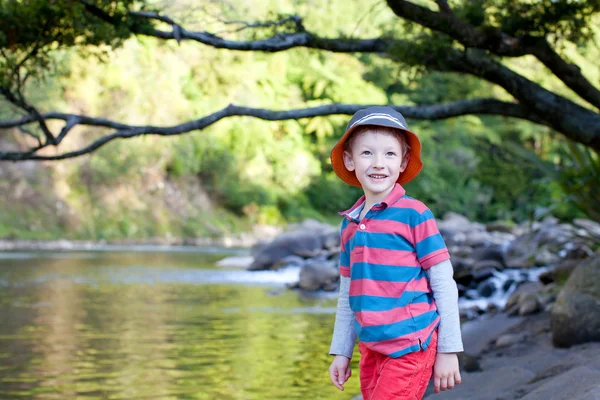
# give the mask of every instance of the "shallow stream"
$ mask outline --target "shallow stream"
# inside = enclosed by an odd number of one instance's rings
[[[48,252],[0,252],[0,399],[319,399],[349,399],[359,392],[357,374],[347,383],[345,392],[338,392],[329,382],[327,369],[331,359],[327,354],[333,325],[336,299],[335,294],[308,296],[286,289],[284,284],[298,281],[299,268],[291,268],[275,272],[251,272],[215,267],[215,262],[226,255],[236,255],[229,250],[209,248],[199,251],[155,251],[145,248],[138,251],[115,249],[108,251]],[[481,298],[461,299],[466,307],[486,300]],[[357,373],[357,356],[352,362]],[[499,286],[506,282],[496,276]],[[498,294],[494,301],[506,298]]]

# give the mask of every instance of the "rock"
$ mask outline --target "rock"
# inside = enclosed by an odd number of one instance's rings
[[[519,312],[519,304],[512,304],[512,305],[507,307],[505,306],[504,310],[503,310],[506,315],[511,317],[518,316]]]
[[[215,265],[219,267],[234,268],[240,268],[245,269],[249,267],[252,263],[254,261],[254,257],[250,256],[232,256],[219,260]]]
[[[503,283],[502,288],[503,292],[507,292],[516,281],[513,279],[508,279]]]
[[[504,221],[494,221],[496,222],[491,222],[486,224],[485,227],[488,232],[493,232],[498,231],[496,232],[512,233],[515,226]]]
[[[499,262],[495,260],[480,260],[482,261],[478,261],[473,265],[473,269],[476,271],[482,269],[489,270],[493,269],[499,271],[504,269],[504,265]]]
[[[522,316],[529,315],[540,311],[541,307],[538,297],[536,293],[526,293],[521,295],[519,299],[519,315]]]
[[[443,229],[455,232],[469,232],[471,228],[472,223],[469,219],[464,216],[453,212],[449,212],[444,215],[443,219],[437,221],[438,227],[439,229]]]
[[[504,265],[504,255],[501,246],[495,245],[489,246],[475,249],[469,256],[476,261],[488,260],[492,260],[496,261],[502,265]]]
[[[467,246],[452,245],[448,245],[448,248],[449,252],[453,258],[456,257],[466,258],[467,257],[471,254],[473,250],[471,247]]]
[[[570,364],[558,364],[550,367],[539,373],[531,379],[528,383],[531,384],[552,377],[559,375],[573,368],[576,365]]]
[[[545,310],[547,306],[553,303],[556,299],[556,295],[548,293],[538,293],[538,297],[537,297],[540,307],[541,308]]]
[[[492,236],[488,232],[484,231],[475,231],[466,233],[466,237],[463,243],[469,246],[475,248],[484,247],[488,245],[488,244],[492,242]]]
[[[594,252],[586,244],[573,242],[574,243],[567,243],[560,253],[561,257],[565,260],[581,260],[586,259],[593,256]]]
[[[339,276],[339,271],[336,264],[326,261],[318,261],[310,260],[304,265],[300,271],[299,281],[298,286],[302,289],[310,291],[318,290],[329,285],[337,280]]]
[[[521,226],[522,229],[518,229],[515,231],[523,233],[510,243],[505,253],[506,266],[510,268],[527,268],[536,265],[551,265],[560,261],[559,255],[576,241],[578,236],[577,230],[574,226],[567,224],[559,224],[557,218],[547,218],[540,223],[534,223],[528,226]]]
[[[262,252],[262,251],[269,243],[268,241],[264,241],[260,240],[262,241],[258,241],[251,247],[250,252],[253,257],[255,257]]]
[[[496,289],[495,285],[491,282],[487,281],[486,282],[482,282],[476,289],[480,296],[483,297],[490,297],[495,293]]]
[[[492,268],[483,268],[481,269],[477,269],[473,272],[472,277],[472,279],[476,282],[480,282],[485,280],[493,276],[496,269]]]
[[[600,388],[600,371],[591,369],[587,366],[581,366],[572,369],[551,379],[526,395],[520,400],[535,400],[542,399],[565,400],[588,400],[597,399]]]
[[[309,219],[304,221],[300,224],[294,224],[290,225],[290,231],[283,233],[267,244],[261,243],[254,246],[252,250],[252,254],[255,258],[249,270],[260,270],[269,269],[281,265],[280,260],[288,256],[293,255],[306,258],[322,256],[327,257],[338,251],[339,245],[339,229],[330,225],[322,223],[318,221]]]
[[[600,223],[587,219],[579,219],[579,218],[573,220],[573,224],[577,227],[579,227],[585,229],[590,235],[600,239]]]
[[[581,260],[566,260],[557,265],[553,268],[548,270],[541,274],[539,278],[540,282],[545,284],[549,284],[554,282],[564,284],[567,280],[573,271],[581,262]]]
[[[482,369],[478,358],[465,352],[458,353],[459,364],[464,372],[473,372],[482,371]]]
[[[542,248],[540,251],[536,252],[534,259],[536,265],[541,266],[554,265],[560,261],[559,255],[555,253],[551,253],[547,248]]]
[[[526,337],[525,333],[508,333],[502,335],[496,339],[495,346],[497,348],[509,347],[515,344],[523,342]]]
[[[334,251],[338,251],[339,253],[340,243],[340,234],[338,230],[333,231],[328,233],[324,233],[322,236],[323,243],[323,247],[329,250]]]
[[[490,236],[491,244],[496,245],[502,246],[515,240],[517,236],[515,234],[511,233],[506,233],[494,231],[495,232],[490,232]]]
[[[470,267],[469,260],[458,257],[452,257],[452,263],[454,271],[453,277],[456,282],[464,285],[468,285],[472,280],[472,271]]]
[[[505,264],[507,268],[526,268],[534,266],[535,262],[534,255],[536,251],[532,250],[535,246],[531,239],[528,235],[524,235],[511,242],[504,254]]]
[[[255,251],[254,260],[249,270],[262,270],[272,268],[278,261],[287,256],[291,255],[295,255],[303,257],[310,257],[316,255],[322,248],[323,244],[321,236],[317,235],[311,231],[296,231],[292,232],[287,232],[279,236],[271,242],[263,246],[257,251]]]
[[[531,293],[535,293],[542,288],[541,284],[537,282],[525,282],[518,287],[510,296],[505,306],[505,310],[515,305],[520,305],[521,301],[521,296]]]
[[[295,255],[291,255],[283,258],[278,261],[274,264],[276,268],[278,268],[290,266],[302,267],[305,263],[305,259],[301,257]]]
[[[556,301],[553,306],[551,315],[552,337],[554,345],[561,347],[567,347],[575,344],[593,341],[600,341],[600,254],[585,261],[575,269],[560,292]]]

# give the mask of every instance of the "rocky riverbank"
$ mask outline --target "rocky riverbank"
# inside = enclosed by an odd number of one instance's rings
[[[489,336],[483,348],[474,350],[472,355],[476,361],[467,366],[471,371],[464,370],[465,364],[463,360],[462,385],[436,396],[430,386],[425,399],[456,400],[506,400],[513,399],[536,400],[583,400],[600,399],[600,342],[589,342],[566,348],[558,348],[553,345],[550,312],[543,312],[526,317],[521,317],[515,325],[507,324],[506,330],[500,330]],[[471,348],[469,341],[474,338],[464,334],[466,350]],[[481,336],[481,331],[477,331],[477,335]]]
[[[530,400],[589,400],[600,399],[600,342],[590,342],[566,348],[553,347],[550,325],[551,316],[548,311],[525,317],[514,317],[508,318],[502,313],[487,315],[482,321],[470,322],[463,325],[463,337],[467,356],[463,356],[461,362],[463,382],[452,390],[435,395],[431,383],[425,395],[425,399],[436,400],[509,400],[517,399]],[[352,400],[361,400],[363,396],[357,395]]]

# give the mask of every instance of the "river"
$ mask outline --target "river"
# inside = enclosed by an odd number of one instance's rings
[[[255,273],[214,267],[217,259],[237,253],[228,250],[207,248],[202,251],[127,251],[119,249],[109,251],[49,252],[0,252],[0,399],[318,399],[349,399],[359,392],[357,373],[347,384],[346,392],[339,392],[330,384],[327,370],[331,359],[327,354],[334,318],[335,297],[308,297],[285,288],[285,283],[297,281],[298,270]]]

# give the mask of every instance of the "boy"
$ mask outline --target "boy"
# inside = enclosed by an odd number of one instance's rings
[[[405,195],[402,185],[413,179],[422,169],[420,140],[408,128],[403,116],[391,108],[378,106],[357,111],[351,119],[345,133],[332,150],[331,159],[334,171],[345,183],[363,188],[364,195],[348,210],[339,214],[344,216],[341,233],[340,292],[330,355],[336,355],[329,369],[331,381],[340,391],[351,374],[349,366],[357,336],[361,358],[359,365],[361,390],[364,400],[421,399],[433,373],[435,393],[452,388],[461,381],[456,353],[463,350],[458,313],[458,295],[448,252],[430,210],[422,203]]]

